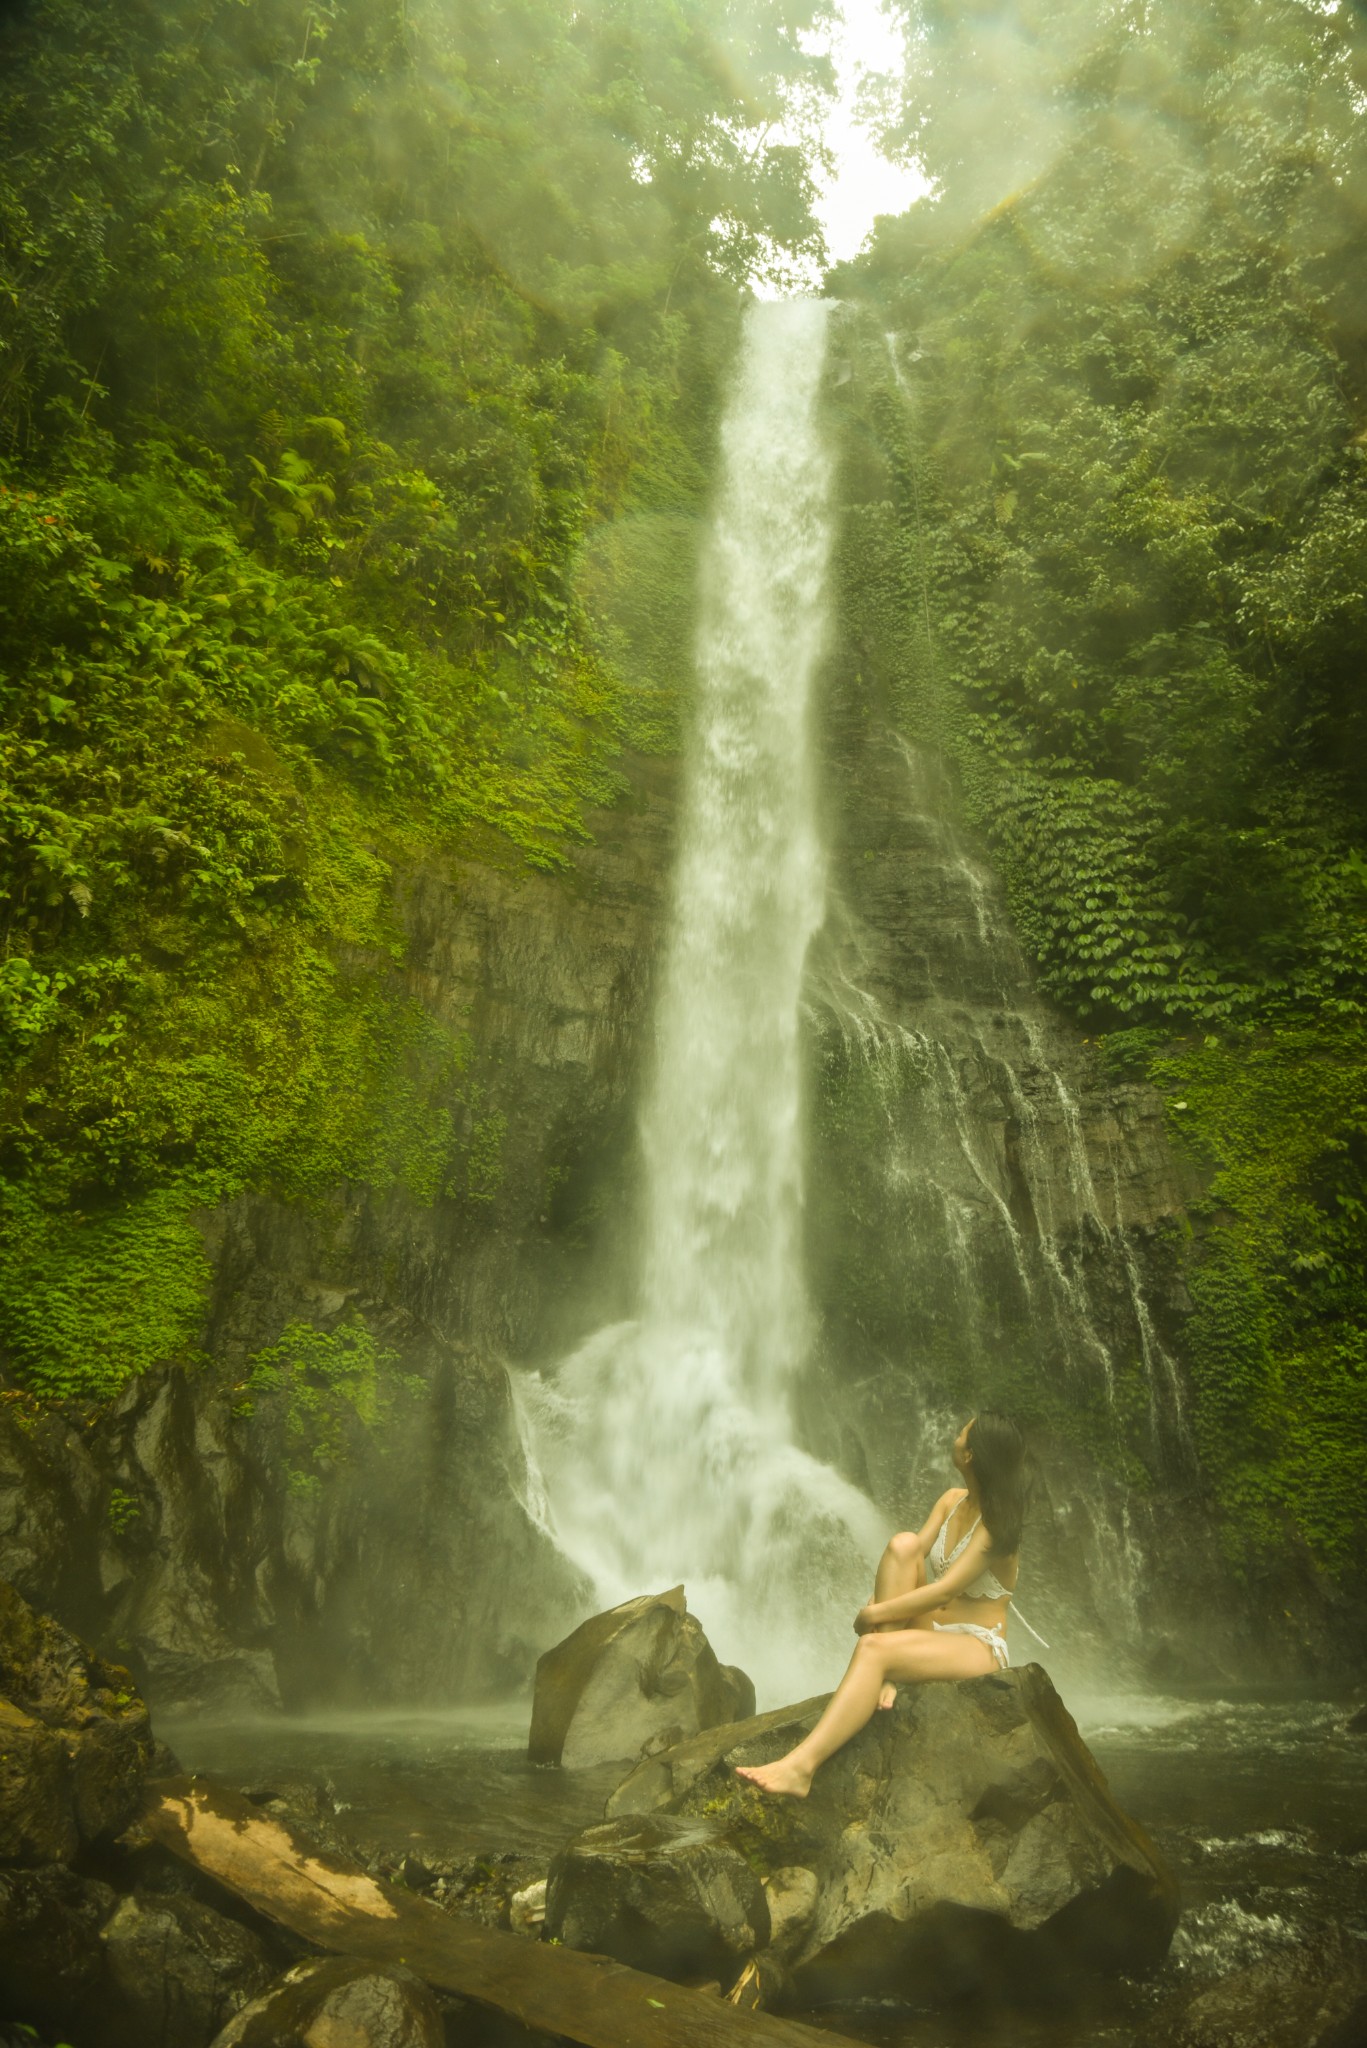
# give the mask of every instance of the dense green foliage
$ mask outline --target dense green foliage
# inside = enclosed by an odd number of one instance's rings
[[[988,838],[1042,980],[1119,1064],[1151,1070],[1170,1095],[1174,1134],[1214,1176],[1188,1261],[1195,1436],[1239,1555],[1274,1543],[1289,1513],[1324,1562],[1342,1566],[1362,1528],[1364,1413],[1367,924],[1367,153],[1359,110],[1367,53],[1351,14],[1283,0],[1214,0],[1090,9],[1060,0],[960,6],[917,0],[908,80],[888,110],[888,137],[923,160],[937,187],[838,279],[842,293],[874,302],[890,356],[875,367],[877,438],[892,462],[884,491],[860,510],[860,595],[910,728],[956,760],[970,817]]]
[[[399,1372],[397,1352],[378,1345],[363,1319],[354,1316],[326,1332],[296,1320],[287,1325],[278,1342],[256,1354],[239,1389],[234,1415],[249,1422],[268,1414],[279,1426],[290,1492],[303,1497],[317,1497],[328,1469],[347,1456],[359,1434],[370,1437],[382,1447],[397,1405],[418,1398],[427,1385],[421,1376]]]
[[[0,974],[0,1339],[19,1378],[41,1391],[101,1393],[193,1341],[207,1272],[194,1212],[256,1187],[307,1202],[344,1179],[485,1203],[499,1186],[501,1128],[469,1078],[472,1046],[406,992],[394,868],[476,845],[486,858],[554,867],[620,785],[620,747],[670,743],[679,678],[674,647],[652,643],[633,593],[644,577],[677,618],[690,557],[677,532],[703,488],[715,373],[734,327],[740,279],[817,249],[805,156],[765,137],[780,109],[809,122],[824,67],[799,49],[806,0],[675,5],[421,0],[33,0],[0,33],[0,687],[5,697],[0,852],[8,916]]]

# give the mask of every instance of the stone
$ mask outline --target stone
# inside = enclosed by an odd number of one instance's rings
[[[996,1979],[1004,1990],[1090,1970],[1143,1972],[1162,1961],[1178,1920],[1176,1883],[1143,1831],[1119,1808],[1046,1674],[1036,1665],[959,1683],[901,1687],[893,1709],[879,1714],[819,1770],[807,1800],[766,1796],[735,1775],[735,1765],[773,1761],[812,1727],[825,1702],[821,1697],[698,1736],[637,1766],[607,1803],[618,1818],[699,1818],[765,1877],[772,1949],[792,1978],[794,1998],[807,2005],[879,1996],[922,1998],[929,1983],[946,1997]]]
[[[7,1700],[0,1699],[0,1863],[37,1864],[66,1861],[76,1850],[79,1840],[71,1796],[66,1749],[57,1734]]]
[[[0,1701],[5,1703],[6,1754],[0,1758],[0,1861],[33,1863],[66,1859],[79,1843],[108,1841],[126,1826],[138,1808],[153,1751],[147,1711],[127,1672],[95,1655],[51,1619],[35,1612],[11,1585],[0,1580]]]
[[[1346,1724],[1346,1733],[1367,1735],[1367,1702],[1350,1715]]]
[[[260,1938],[244,1926],[185,1894],[123,1898],[101,1934],[124,2029],[146,2048],[205,2048],[225,2022],[269,1985],[279,1969]]]
[[[1362,2048],[1367,2041],[1367,1943],[1333,1929],[1308,1942],[1286,1947],[1253,1965],[1191,1995],[1175,1999],[1161,2007],[1141,2036],[1138,2048]]]
[[[545,1920],[548,1880],[544,1878],[512,1894],[509,1901],[509,1923],[512,1931],[531,1934],[538,1937]]]
[[[634,1968],[680,1981],[716,1979],[729,1984],[751,1953],[767,1945],[770,1931],[768,1907],[761,1880],[746,1858],[728,1841],[723,1827],[705,1818],[653,1815],[627,1817],[584,1831],[552,1863],[547,1885],[545,1934],[571,1947],[612,1957]]]
[[[444,2048],[445,2034],[440,2010],[429,1988],[404,1966],[381,1967],[354,1959],[334,1958],[295,1966],[262,1996],[238,2012],[215,2038],[212,2048]]]
[[[528,1756],[535,1762],[556,1763],[572,1769],[638,1757],[754,1711],[754,1687],[743,1672],[718,1662],[697,1620],[687,1613],[684,1589],[681,1585],[659,1595],[639,1597],[592,1617],[538,1660]]]
[[[111,1987],[100,1931],[117,1904],[116,1894],[105,1884],[81,1877],[59,1864],[37,1870],[19,1869],[0,1870],[0,2012],[64,2039],[109,2042]]]
[[[770,1948],[777,1955],[793,1954],[800,1946],[807,1927],[813,1917],[819,1896],[819,1882],[814,1870],[804,1865],[787,1865],[773,1872],[762,1881],[770,1917]]]

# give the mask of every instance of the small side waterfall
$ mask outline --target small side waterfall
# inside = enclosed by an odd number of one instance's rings
[[[887,1532],[865,1496],[795,1446],[789,1400],[810,1341],[802,1248],[803,1190],[800,1005],[807,946],[824,917],[825,889],[810,743],[809,689],[826,640],[833,465],[816,419],[830,308],[814,300],[752,306],[737,378],[723,426],[721,488],[705,562],[697,656],[697,729],[688,769],[673,919],[657,1011],[654,1073],[642,1119],[646,1208],[638,1316],[597,1333],[550,1377],[519,1384],[529,1443],[545,1487],[545,1526],[607,1604],[681,1580],[720,1655],[745,1663],[763,1697],[788,1698],[830,1680],[851,1644],[850,1623]]]
[[[1025,1413],[1042,1463],[1036,1516],[1023,1553],[1031,1613],[1058,1648],[1052,1662],[1104,1659],[1111,1619],[1127,1616],[1135,1644],[1153,1633],[1139,1626],[1163,1499],[1191,1488],[1195,1466],[1178,1367],[1163,1338],[1182,1309],[1167,1232],[1183,1201],[1155,1098],[1107,1081],[1066,1019],[1040,996],[1010,918],[1002,884],[960,834],[954,782],[937,747],[953,707],[934,636],[914,394],[887,339],[890,392],[876,339],[852,315],[840,338],[860,365],[848,445],[856,448],[832,580],[841,614],[820,742],[830,798],[828,917],[809,957],[807,998],[815,1075],[808,1280],[822,1332],[805,1416],[811,1434],[897,1521],[917,1517],[951,1477],[942,1448],[953,1427],[980,1403]],[[890,430],[888,479],[869,472],[867,444]],[[868,392],[885,408],[871,423]],[[883,489],[901,494],[895,516]]]

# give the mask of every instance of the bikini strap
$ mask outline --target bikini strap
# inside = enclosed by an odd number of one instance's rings
[[[1051,1647],[1047,1642],[1033,1627],[1024,1616],[1012,1597],[1012,1613],[1015,1619],[1019,1620],[1042,1647],[1047,1649]]]

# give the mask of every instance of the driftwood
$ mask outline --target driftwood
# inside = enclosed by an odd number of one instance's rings
[[[143,1823],[155,1839],[287,1929],[325,1949],[384,1965],[403,1962],[429,1985],[496,2008],[524,2024],[592,2048],[841,2048],[854,2048],[844,2037],[758,2012],[742,2012],[714,1994],[695,1991],[616,1963],[458,1919],[426,1901],[372,1877],[356,1864],[323,1851],[285,1822],[209,1779],[181,1778],[152,1784]]]

